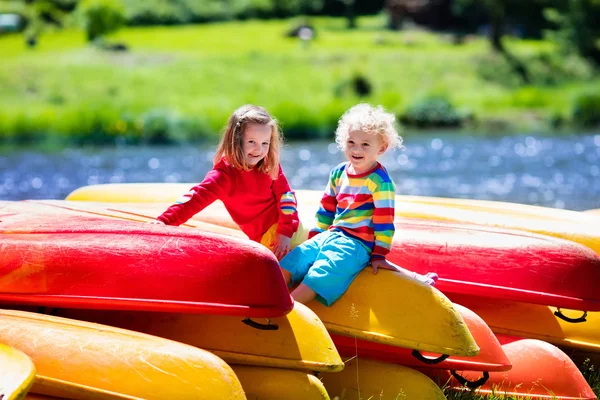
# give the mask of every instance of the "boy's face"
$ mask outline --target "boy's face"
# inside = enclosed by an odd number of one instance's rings
[[[345,154],[351,165],[350,173],[359,174],[369,171],[376,166],[378,157],[386,151],[387,147],[382,141],[378,135],[372,134],[358,130],[351,130],[346,141]]]
[[[267,155],[269,150],[271,134],[271,126],[264,124],[249,123],[245,128],[242,136],[243,150],[245,160],[248,166],[253,167]]]

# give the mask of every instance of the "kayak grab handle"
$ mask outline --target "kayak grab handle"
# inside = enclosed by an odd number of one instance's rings
[[[559,307],[554,313],[555,316],[567,322],[573,323],[577,323],[586,322],[587,312],[588,311],[584,311],[582,316],[577,318],[570,318],[564,315]]]
[[[269,319],[267,319],[268,323],[266,324],[259,323],[255,321],[250,318],[246,318],[242,320],[243,323],[251,327],[262,330],[278,330],[279,328],[277,324],[272,324]]]
[[[489,378],[489,373],[486,371],[483,372],[483,376],[479,379],[475,381],[470,381],[465,378],[457,373],[456,370],[452,370],[450,371],[452,375],[463,387],[465,386],[471,389],[475,389],[483,385]]]
[[[412,350],[411,355],[420,361],[426,364],[431,365],[439,363],[443,361],[449,357],[449,355],[442,354],[440,357],[434,358],[427,358],[422,355],[418,350]]]

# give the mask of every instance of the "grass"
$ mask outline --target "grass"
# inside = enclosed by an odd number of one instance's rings
[[[416,99],[433,94],[446,96],[459,108],[469,109],[480,119],[517,121],[521,129],[538,129],[547,118],[554,115],[568,117],[573,98],[585,90],[600,90],[600,77],[553,86],[516,89],[488,81],[481,74],[479,60],[490,55],[487,40],[476,37],[460,46],[453,45],[448,37],[419,30],[396,32],[383,30],[384,20],[378,16],[359,19],[360,30],[344,30],[344,19],[315,18],[316,40],[308,46],[284,35],[294,21],[253,21],[170,27],[127,28],[110,37],[110,42],[124,42],[131,50],[124,53],[105,52],[86,44],[83,32],[74,30],[51,33],[42,37],[38,49],[27,49],[20,35],[1,35],[2,63],[0,71],[0,137],[29,136],[52,133],[57,137],[84,138],[97,131],[110,139],[114,136],[148,136],[151,116],[158,115],[169,134],[179,131],[184,135],[216,135],[234,109],[245,102],[262,104],[281,121],[288,136],[301,137],[308,132],[317,137],[329,136],[342,112],[360,100],[380,104],[399,114]],[[554,51],[552,44],[544,41],[514,41],[508,46],[523,57]],[[360,99],[347,84],[357,74],[367,77],[373,88],[371,95]]]

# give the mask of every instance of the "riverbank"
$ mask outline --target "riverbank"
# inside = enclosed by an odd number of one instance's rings
[[[384,105],[401,117],[409,115],[427,118],[437,115],[452,125],[455,117],[466,123],[462,129],[471,133],[540,132],[570,126],[578,99],[588,93],[600,93],[600,77],[580,60],[561,59],[551,43],[544,41],[507,41],[508,49],[531,65],[537,84],[519,87],[500,58],[491,54],[488,43],[484,37],[471,37],[458,46],[450,36],[415,30],[392,32],[384,30],[384,20],[379,17],[359,19],[359,30],[344,30],[344,19],[313,19],[316,35],[311,44],[285,35],[294,25],[294,21],[253,21],[170,27],[127,28],[110,37],[109,42],[126,44],[128,51],[108,51],[86,44],[83,32],[71,30],[45,34],[36,50],[27,49],[20,35],[0,35],[1,61],[0,76],[0,141],[7,143],[47,141],[72,144],[137,143],[163,143],[214,139],[232,111],[244,102],[262,104],[279,119],[288,138],[307,139],[330,137],[338,119],[347,108],[362,101]]]

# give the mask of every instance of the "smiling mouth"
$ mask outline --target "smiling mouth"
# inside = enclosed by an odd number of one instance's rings
[[[351,156],[352,159],[357,160],[361,160],[364,158],[361,156],[353,156],[355,155]]]

